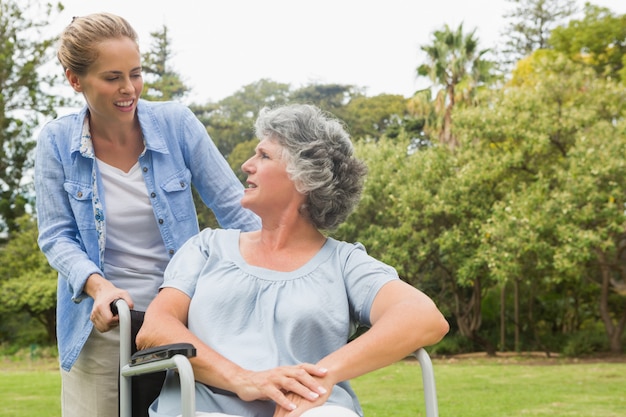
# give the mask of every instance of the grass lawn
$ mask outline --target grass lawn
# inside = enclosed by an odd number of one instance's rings
[[[540,360],[525,358],[435,359],[434,363],[440,417],[624,417],[626,413],[626,359],[608,362],[592,361]],[[60,417],[60,377],[54,361],[12,363],[6,360],[0,363],[0,417]],[[417,361],[407,360],[357,379],[352,383],[362,402],[366,417],[420,417],[425,416],[420,369]]]
[[[434,365],[440,417],[626,417],[626,359],[619,362],[577,362],[558,360],[502,359],[435,360]],[[420,369],[417,361],[406,361],[354,380],[353,385],[361,400],[366,417],[416,417],[425,415]]]
[[[60,417],[60,377],[56,359],[36,360],[27,360],[21,359],[17,361],[13,360],[0,358],[0,417]]]

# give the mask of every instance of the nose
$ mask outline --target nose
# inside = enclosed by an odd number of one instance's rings
[[[124,77],[121,85],[120,90],[123,94],[128,94],[133,92],[134,88],[133,84],[130,78]]]
[[[252,157],[247,160],[241,165],[241,169],[245,174],[249,174],[252,172],[253,166],[252,162],[253,157]]]
[[[248,159],[241,165],[241,169],[245,174],[249,174],[249,167],[248,169],[250,159]]]

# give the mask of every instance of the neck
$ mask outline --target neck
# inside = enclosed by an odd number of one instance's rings
[[[298,248],[314,246],[321,246],[325,240],[325,236],[308,222],[306,225],[298,227],[285,227],[281,226],[270,228],[263,224],[258,237],[260,245],[267,249],[274,251],[278,251],[285,248]]]
[[[310,223],[306,222],[296,227],[292,226],[280,225],[269,227],[264,223],[260,231],[241,234],[240,251],[247,263],[258,266],[279,271],[293,271],[304,265],[317,254],[326,241],[326,237]]]
[[[89,120],[90,132],[93,138],[97,140],[109,142],[115,142],[120,144],[133,143],[142,137],[141,129],[137,120],[135,117],[131,122],[125,123],[121,122],[111,123],[100,120],[90,115]]]

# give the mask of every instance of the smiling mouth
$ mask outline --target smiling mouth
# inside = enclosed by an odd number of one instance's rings
[[[114,104],[118,107],[128,107],[132,106],[132,105],[134,101],[132,100],[128,100],[130,101],[119,102]]]

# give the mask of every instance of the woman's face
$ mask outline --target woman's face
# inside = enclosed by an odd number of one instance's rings
[[[143,81],[141,69],[141,59],[137,44],[130,38],[125,37],[106,40],[97,45],[99,58],[93,63],[85,75],[79,76],[68,70],[66,75],[74,90],[83,94],[89,107],[91,117],[102,121],[116,123],[133,120],[137,104],[143,88]]]
[[[286,170],[286,162],[281,158],[282,150],[281,146],[275,141],[265,138],[258,145],[253,156],[241,165],[244,173],[248,174],[247,185],[241,203],[243,207],[250,209],[261,217],[266,213],[277,213],[291,207],[298,210],[305,200],[305,196],[296,190],[294,183],[290,178]]]

